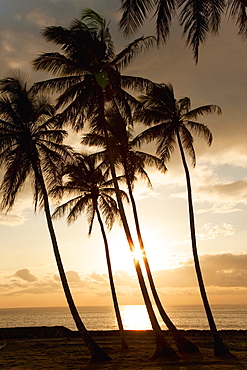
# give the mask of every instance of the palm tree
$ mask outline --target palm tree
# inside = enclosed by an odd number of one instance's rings
[[[35,208],[36,211],[38,203],[44,208],[47,224],[51,239],[56,261],[65,295],[73,318],[80,333],[90,351],[92,356],[91,360],[96,362],[110,360],[110,358],[95,342],[89,334],[81,320],[72,297],[67,280],[60,255],[54,228],[52,222],[47,190],[47,186],[52,185],[53,181],[58,182],[60,178],[59,171],[62,164],[67,159],[71,158],[71,149],[61,144],[66,135],[65,131],[56,129],[52,123],[52,119],[55,111],[47,98],[37,96],[32,87],[28,87],[28,84],[16,78],[10,78],[5,78],[0,81],[0,87],[2,94],[0,98],[0,164],[5,166],[5,173],[0,190],[2,194],[1,210],[5,209],[9,211],[13,205],[16,197],[22,188],[25,181],[29,178],[33,187]]]
[[[144,242],[142,237],[136,203],[133,193],[134,183],[138,176],[146,180],[149,186],[152,186],[148,175],[145,169],[145,166],[154,166],[164,173],[167,171],[164,161],[155,156],[137,149],[139,139],[136,141],[132,134],[133,128],[132,126],[127,129],[125,121],[119,111],[115,108],[107,112],[107,126],[109,133],[109,137],[114,157],[114,162],[118,164],[122,164],[124,171],[124,177],[126,181],[133,212],[136,229],[140,248],[144,264],[155,303],[164,322],[174,337],[176,343],[178,348],[181,352],[198,352],[199,350],[197,346],[183,336],[177,329],[168,316],[164,309],[157,292],[145,250]],[[100,126],[98,129],[99,133],[95,132],[96,126],[93,132],[88,134],[83,137],[82,144],[101,147],[106,146],[105,137],[100,132]],[[97,156],[103,159],[107,156],[107,151],[97,153]]]
[[[165,43],[169,36],[172,19],[176,17],[177,10],[180,11],[178,18],[181,26],[183,27],[183,36],[186,36],[186,45],[192,49],[195,61],[198,62],[199,52],[199,46],[206,41],[209,34],[217,34],[219,30],[222,16],[223,14],[228,15],[235,20],[239,28],[239,35],[246,39],[247,33],[247,0],[197,0],[193,1],[189,0],[134,0],[121,0],[121,5],[122,17],[118,25],[123,31],[126,36],[135,33],[143,24],[148,15],[153,11],[156,19],[156,30],[159,43],[162,39]]]
[[[76,155],[76,163],[66,166],[63,172],[66,179],[63,185],[55,186],[52,192],[55,196],[60,195],[75,196],[63,204],[57,207],[53,214],[54,218],[60,217],[68,212],[67,220],[69,224],[77,219],[81,212],[85,211],[87,215],[89,226],[89,237],[91,233],[94,219],[96,214],[99,223],[105,247],[106,258],[110,284],[113,302],[119,329],[121,339],[122,349],[128,349],[121,317],[112,271],[111,264],[108,242],[102,216],[104,217],[107,226],[110,231],[117,216],[119,216],[119,212],[116,201],[111,196],[116,193],[112,185],[112,181],[108,181],[108,172],[103,172],[100,165],[97,165],[95,156],[86,154],[80,155]],[[126,196],[125,192],[121,191],[122,197]]]
[[[151,81],[141,78],[121,75],[120,71],[129,64],[136,55],[153,44],[154,37],[142,37],[134,41],[116,55],[108,26],[104,18],[92,10],[88,9],[82,12],[81,20],[74,20],[70,28],[56,27],[49,27],[44,30],[43,35],[47,40],[61,47],[62,53],[45,53],[32,62],[35,69],[51,72],[59,77],[44,81],[36,85],[38,89],[49,89],[58,92],[65,91],[58,97],[57,108],[66,107],[59,117],[60,122],[69,122],[76,131],[82,129],[86,118],[91,126],[95,121],[99,122],[102,126],[106,140],[109,159],[120,214],[127,240],[132,252],[134,251],[134,244],[123,206],[115,171],[111,148],[109,141],[105,116],[106,106],[113,102],[119,107],[120,111],[125,113],[131,122],[130,108],[138,106],[137,101],[124,88],[143,89],[151,85]],[[153,357],[167,356],[177,359],[177,355],[166,341],[156,318],[146,286],[139,261],[134,257],[135,266],[143,296],[155,335],[156,343],[156,351]]]
[[[144,142],[149,142],[154,139],[158,139],[157,146],[157,153],[163,161],[169,160],[177,142],[178,145],[185,173],[187,185],[190,228],[193,254],[196,272],[201,295],[214,342],[214,351],[215,355],[229,355],[229,351],[220,338],[214,320],[208,300],[204,284],[197,250],[195,225],[192,196],[192,192],[189,169],[186,161],[185,152],[191,157],[193,166],[195,166],[196,161],[193,143],[193,133],[205,139],[209,146],[212,141],[212,134],[206,125],[192,120],[205,114],[214,113],[220,114],[221,110],[219,106],[215,105],[208,105],[199,107],[191,110],[191,100],[187,97],[177,100],[175,99],[172,85],[168,84],[156,84],[147,94],[140,97],[143,104],[143,111],[137,116],[141,121],[147,125],[154,124],[153,126],[141,133],[137,139],[140,144]]]

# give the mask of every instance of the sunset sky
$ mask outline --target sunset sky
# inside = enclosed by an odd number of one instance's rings
[[[203,273],[209,297],[211,303],[247,304],[247,116],[247,72],[246,68],[247,44],[241,41],[234,23],[223,21],[219,36],[210,38],[200,50],[199,63],[195,65],[191,51],[185,47],[185,40],[181,39],[182,31],[175,21],[168,43],[139,56],[124,73],[148,78],[156,82],[172,83],[177,99],[186,96],[190,97],[193,107],[209,104],[218,104],[222,109],[223,115],[205,117],[202,121],[211,129],[214,139],[211,147],[207,147],[202,139],[195,139],[197,164],[195,169],[191,168],[198,246]],[[151,169],[149,173],[153,186],[153,190],[148,189],[144,183],[136,183],[135,194],[146,248],[155,281],[164,305],[181,304],[201,304],[192,258],[188,219],[185,180],[178,151],[167,164],[168,172],[165,176]],[[9,214],[0,213],[1,256],[0,269],[0,307],[62,306],[66,305],[44,216],[41,211],[34,215],[30,189],[27,183]],[[35,82],[51,76],[40,72],[33,72],[30,62],[41,53],[55,50],[54,46],[43,39],[40,33],[44,27],[54,25],[69,26],[73,18],[80,18],[81,9],[89,7],[105,16],[110,23],[110,28],[117,52],[135,38],[126,40],[117,29],[120,0],[0,0],[0,78],[9,76],[15,68],[24,71]],[[84,214],[74,224],[68,227],[65,220],[54,221],[64,266],[77,305],[111,305],[111,300],[103,243],[96,219],[91,237],[87,238],[88,226],[86,218]],[[120,304],[143,304],[130,253],[122,230],[117,224],[109,234],[113,270]],[[147,22],[136,36],[155,34],[154,22]],[[69,137],[69,143],[80,149],[80,139],[74,134]],[[134,229],[130,209],[127,205],[127,212],[134,235]]]

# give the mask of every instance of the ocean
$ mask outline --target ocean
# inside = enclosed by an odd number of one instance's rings
[[[64,326],[72,330],[76,330],[72,317],[67,307],[45,307],[40,308],[8,308],[0,309],[0,328],[15,327],[48,326]],[[189,305],[185,306],[167,306],[166,311],[169,316],[178,329],[185,329],[183,330],[195,329],[200,330],[209,329],[207,321],[203,307],[198,305],[194,306]],[[212,305],[212,310],[218,330],[247,330],[247,305]],[[83,322],[88,330],[117,330],[118,328],[113,308],[109,306],[85,306],[77,308]],[[147,330],[151,329],[149,319],[144,305],[122,305],[120,307],[123,323],[125,330]],[[162,329],[166,329],[166,327],[155,309]]]

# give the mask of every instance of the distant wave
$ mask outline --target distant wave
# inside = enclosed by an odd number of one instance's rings
[[[0,327],[17,327],[40,326],[64,326],[72,330],[76,330],[72,317],[67,307],[49,307],[47,308],[18,308],[0,309]],[[178,329],[189,330],[193,329],[202,330],[209,329],[203,306],[191,306],[170,306],[166,308],[168,314]],[[218,330],[247,330],[247,305],[212,305],[212,309]],[[82,320],[88,330],[117,330],[118,328],[113,308],[109,306],[84,306],[78,308]],[[124,305],[120,307],[125,330],[149,330],[151,327],[145,306],[141,305]],[[162,329],[166,328],[156,310],[157,315]]]

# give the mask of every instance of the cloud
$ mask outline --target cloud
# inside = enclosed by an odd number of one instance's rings
[[[103,298],[107,297],[111,297],[111,292],[109,291],[104,291],[106,292],[102,292],[96,293],[97,295]]]
[[[114,280],[116,284],[116,285],[121,286],[135,287],[137,283],[137,278],[132,276],[127,272],[122,270],[116,270],[114,274]]]
[[[0,282],[0,290],[2,295],[7,296],[19,296],[23,294],[38,295],[58,293],[63,291],[62,284],[60,278],[57,274],[51,274],[49,273],[42,277],[38,277],[30,273],[29,269],[24,268],[17,271],[14,274],[3,277]],[[111,296],[108,274],[100,274],[95,272],[81,277],[77,271],[66,271],[66,276],[71,287],[73,287],[73,292],[76,294],[90,294],[96,296],[106,297]],[[114,276],[114,280],[116,287],[118,296],[122,296],[126,297],[130,295],[135,295],[134,290],[138,289],[138,284],[135,277],[131,277],[126,271],[118,271]]]
[[[109,288],[109,279],[108,274],[99,274],[95,272],[93,272],[93,273],[84,277],[85,286],[88,288],[89,287],[96,292],[98,290],[105,287]]]
[[[209,163],[198,166],[194,169],[190,171],[191,175],[193,190],[193,200],[195,207],[195,213],[199,214],[208,213],[229,213],[242,211],[242,206],[247,204],[247,177],[239,178],[246,174],[246,170],[242,167],[222,164],[221,166],[216,167]],[[170,180],[169,176],[166,177],[170,191],[169,197],[187,200],[187,190],[185,182],[184,175],[175,177],[178,181]],[[184,187],[181,189],[181,184]]]
[[[34,295],[42,294],[53,293],[62,291],[62,286],[59,278],[55,275],[53,275],[53,278],[47,277],[40,279],[34,275],[30,273],[29,269],[21,269],[11,276],[6,277],[5,283],[0,285],[0,289],[3,293],[4,296],[19,296],[23,294],[36,294]],[[24,279],[25,283],[19,281]]]
[[[58,275],[54,274],[53,273],[53,277],[55,281],[60,281],[60,277]]]
[[[28,284],[26,283],[20,282],[20,281],[16,279],[12,279],[12,280],[7,282],[3,284],[0,284],[0,290],[4,292],[12,291],[14,289],[23,289],[28,287]]]
[[[67,278],[70,283],[81,283],[82,281],[78,273],[79,272],[73,271],[68,271],[66,274]]]
[[[34,275],[32,275],[28,269],[20,269],[22,270],[18,270],[13,276],[17,277],[24,280],[28,282],[32,282],[37,281],[37,277]]]
[[[0,223],[1,225],[10,226],[15,226],[20,225],[24,223],[25,219],[23,216],[14,214],[3,214],[1,211],[0,216]]]
[[[230,224],[226,223],[223,223],[219,225],[212,225],[212,223],[207,223],[201,228],[199,233],[197,234],[197,238],[201,240],[214,239],[218,237],[230,236],[234,235],[235,231],[234,227]]]
[[[225,287],[233,288],[234,287],[247,288],[247,254],[241,253],[242,254],[222,253],[224,254],[210,255],[204,255],[200,257],[200,261],[203,275],[206,286]],[[159,287],[185,288],[198,286],[193,261],[192,259],[184,263],[182,266],[172,270],[165,270],[157,271],[153,273],[158,288]]]
[[[234,254],[230,253],[222,253],[224,254],[210,255],[203,255],[201,258],[201,262],[206,266],[216,270],[216,271],[221,270],[227,271],[234,270],[239,270],[239,271],[243,270],[247,271],[247,253]]]
[[[224,212],[229,212],[238,210],[240,209],[235,207],[238,205],[243,204],[247,205],[247,178],[244,179],[227,183],[209,184],[206,186],[202,186],[197,189],[197,196],[196,201],[206,201],[211,204],[213,204],[211,211],[215,213]]]
[[[246,191],[247,183],[247,178],[244,178],[244,179],[237,181],[231,183],[221,184],[216,185],[213,187],[215,192],[219,194],[223,194],[224,196],[228,196],[235,197],[237,192],[238,193],[240,194],[240,197],[244,197],[244,200],[247,196],[247,189]]]
[[[247,289],[247,253],[238,254],[226,253],[221,254],[199,256],[205,284],[208,294],[216,296],[243,295]],[[32,275],[28,269],[20,269],[10,276],[1,279],[0,289],[1,295],[11,297],[26,295],[32,296],[52,294],[63,294],[62,284],[59,277],[55,274],[48,274],[41,278]],[[169,296],[186,297],[199,297],[199,290],[193,260],[190,259],[181,263],[179,267],[173,269],[157,271],[153,272],[154,281],[160,296],[165,299]],[[99,297],[106,298],[111,297],[111,293],[107,274],[99,274],[95,272],[82,277],[75,271],[68,271],[66,274],[70,283],[73,287],[73,295],[78,296],[84,296]],[[114,279],[117,295],[127,302],[137,303],[141,297],[141,293],[137,278],[122,270],[114,272]]]
[[[196,236],[198,240],[204,240],[215,239],[221,237],[233,236],[235,233],[235,229],[231,224],[225,223],[221,223],[220,225],[216,224],[214,225],[211,223],[206,223],[200,229]],[[176,240],[171,243],[171,244],[178,245],[185,245],[191,243],[191,239],[189,237],[188,239],[180,240]]]
[[[54,16],[49,15],[44,11],[39,8],[40,9],[35,9],[29,12],[26,16],[26,18],[29,22],[34,24],[38,26],[43,29],[45,27],[56,24],[56,20]]]

